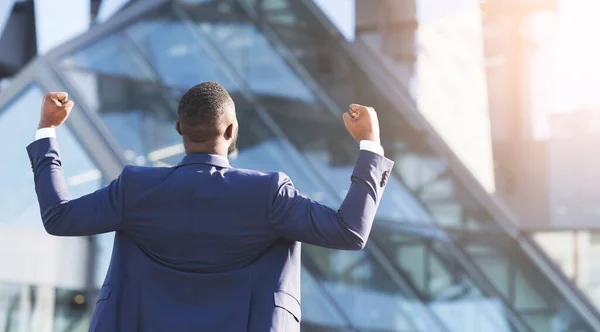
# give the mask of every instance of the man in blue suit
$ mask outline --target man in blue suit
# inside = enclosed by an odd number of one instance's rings
[[[54,129],[65,121],[74,105],[65,92],[45,94],[37,138],[27,149],[33,168],[36,190],[44,226],[48,233],[59,236],[84,236],[116,231],[115,240],[109,269],[97,301],[90,331],[122,332],[141,331],[299,331],[301,317],[300,294],[300,242],[344,250],[361,250],[366,244],[393,162],[385,158],[379,140],[379,127],[376,112],[371,108],[353,104],[343,117],[347,130],[361,145],[346,197],[337,211],[315,202],[299,193],[285,174],[236,169],[229,165],[227,157],[234,149],[238,131],[234,101],[218,83],[208,82],[195,86],[185,93],[179,104],[176,130],[182,137],[186,155],[175,167],[125,167],[120,176],[103,189],[77,199],[71,199],[63,173]]]

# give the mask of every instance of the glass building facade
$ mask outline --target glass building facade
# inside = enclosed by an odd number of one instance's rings
[[[30,169],[24,148],[33,138],[42,94],[51,90],[66,90],[77,106],[58,134],[67,178],[75,197],[100,187],[117,176],[124,164],[167,166],[176,164],[183,156],[183,147],[174,127],[178,99],[186,89],[202,81],[219,81],[235,99],[240,126],[239,153],[230,159],[233,166],[286,172],[302,192],[335,208],[343,199],[358,147],[343,127],[341,116],[352,101],[372,106],[378,111],[386,155],[396,162],[367,249],[358,252],[336,251],[307,245],[303,247],[302,293],[303,331],[495,331],[600,331],[600,316],[586,298],[573,286],[528,237],[519,234],[508,215],[457,159],[411,104],[385,89],[385,79],[368,71],[359,61],[355,51],[310,0],[182,0],[178,1],[150,0],[132,3],[116,17],[29,64],[0,97],[0,138],[6,145],[0,169],[0,262],[0,331],[86,331],[96,292],[103,280],[112,246],[113,234],[80,239],[56,238],[43,234]]]

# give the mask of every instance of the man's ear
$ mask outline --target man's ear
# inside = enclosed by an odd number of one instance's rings
[[[182,136],[183,136],[180,126],[180,124],[178,120],[177,120],[175,124],[175,128],[178,133]]]
[[[226,129],[224,135],[225,139],[229,140],[229,139],[233,138],[234,134],[234,126],[232,122]]]

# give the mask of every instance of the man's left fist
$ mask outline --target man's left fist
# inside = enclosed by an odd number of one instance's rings
[[[45,94],[42,103],[40,120],[38,129],[45,128],[54,128],[60,126],[68,117],[74,105],[73,101],[68,100],[68,93],[64,92],[51,92]]]

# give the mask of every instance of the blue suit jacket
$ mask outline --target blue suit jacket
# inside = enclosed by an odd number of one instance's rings
[[[150,331],[298,331],[301,318],[300,299],[300,242],[338,249],[359,250],[365,246],[393,162],[370,151],[360,151],[353,173],[349,191],[338,212],[300,195],[286,175],[231,168],[225,159],[206,154],[188,154],[176,167],[125,167],[121,175],[107,186],[91,194],[72,200],[64,178],[56,138],[46,138],[35,141],[27,148],[34,172],[35,186],[45,229],[51,234],[62,236],[81,236],[116,231],[110,267],[98,298],[90,330],[111,332]]]

